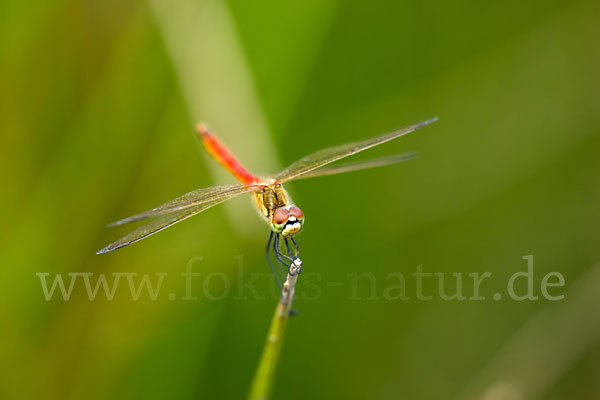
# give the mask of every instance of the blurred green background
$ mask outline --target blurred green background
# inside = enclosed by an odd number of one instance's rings
[[[600,46],[600,8],[597,1],[419,2],[313,0],[291,4],[274,1],[11,1],[0,4],[0,184],[4,226],[0,234],[1,274],[0,397],[5,399],[244,398],[250,384],[277,297],[263,254],[268,232],[247,197],[231,201],[125,249],[101,257],[93,254],[130,228],[105,229],[106,223],[145,210],[195,188],[232,181],[197,145],[192,127],[205,119],[253,172],[274,171],[317,149],[369,137],[436,115],[440,121],[415,133],[356,157],[361,159],[416,150],[421,157],[401,165],[293,183],[286,186],[307,216],[305,230],[298,238],[305,264],[295,305],[301,314],[290,321],[273,396],[291,399],[600,399],[600,266]],[[127,273],[147,274],[166,273],[156,301],[144,292],[134,302],[123,278],[112,302],[101,292],[91,302],[80,277],[68,302],[57,293],[46,302],[39,274],[92,273],[93,285],[100,274]],[[437,282],[429,278],[423,289],[433,300],[417,301],[411,275],[419,264],[427,272],[463,274],[465,295],[471,295],[468,273],[492,273],[480,290],[486,300],[444,301],[437,295]],[[534,288],[538,301],[516,301],[505,296],[509,276],[526,269],[525,255],[534,255]],[[546,301],[539,292],[544,274],[559,271],[567,284],[550,292],[565,295],[563,301]],[[386,298],[391,273],[404,273],[408,300]],[[181,275],[190,262],[200,277],[193,278],[195,300],[182,300],[187,288]],[[352,275],[369,272],[353,286]]]

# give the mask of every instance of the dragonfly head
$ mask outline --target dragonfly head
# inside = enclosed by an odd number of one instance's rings
[[[280,234],[285,238],[288,238],[293,236],[302,230],[304,219],[304,215],[301,209],[294,205],[289,206],[283,206],[276,209],[271,216],[271,228],[273,232]]]

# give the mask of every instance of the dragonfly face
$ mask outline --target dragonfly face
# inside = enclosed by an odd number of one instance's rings
[[[271,228],[273,232],[280,234],[284,238],[289,238],[300,232],[302,229],[304,221],[304,215],[301,209],[295,205],[283,206],[276,209],[271,218]]]

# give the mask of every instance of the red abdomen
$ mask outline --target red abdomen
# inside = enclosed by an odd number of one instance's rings
[[[258,182],[260,180],[248,171],[237,159],[224,143],[221,142],[214,134],[210,132],[205,124],[201,123],[197,125],[197,130],[202,140],[203,146],[211,156],[223,166],[241,182],[245,184],[250,184]]]

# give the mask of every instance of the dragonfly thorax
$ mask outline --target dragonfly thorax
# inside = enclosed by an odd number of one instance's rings
[[[288,205],[288,196],[286,192],[280,184],[275,184],[263,186],[261,190],[256,193],[256,197],[258,205],[263,215],[268,218],[272,216],[275,210]]]

